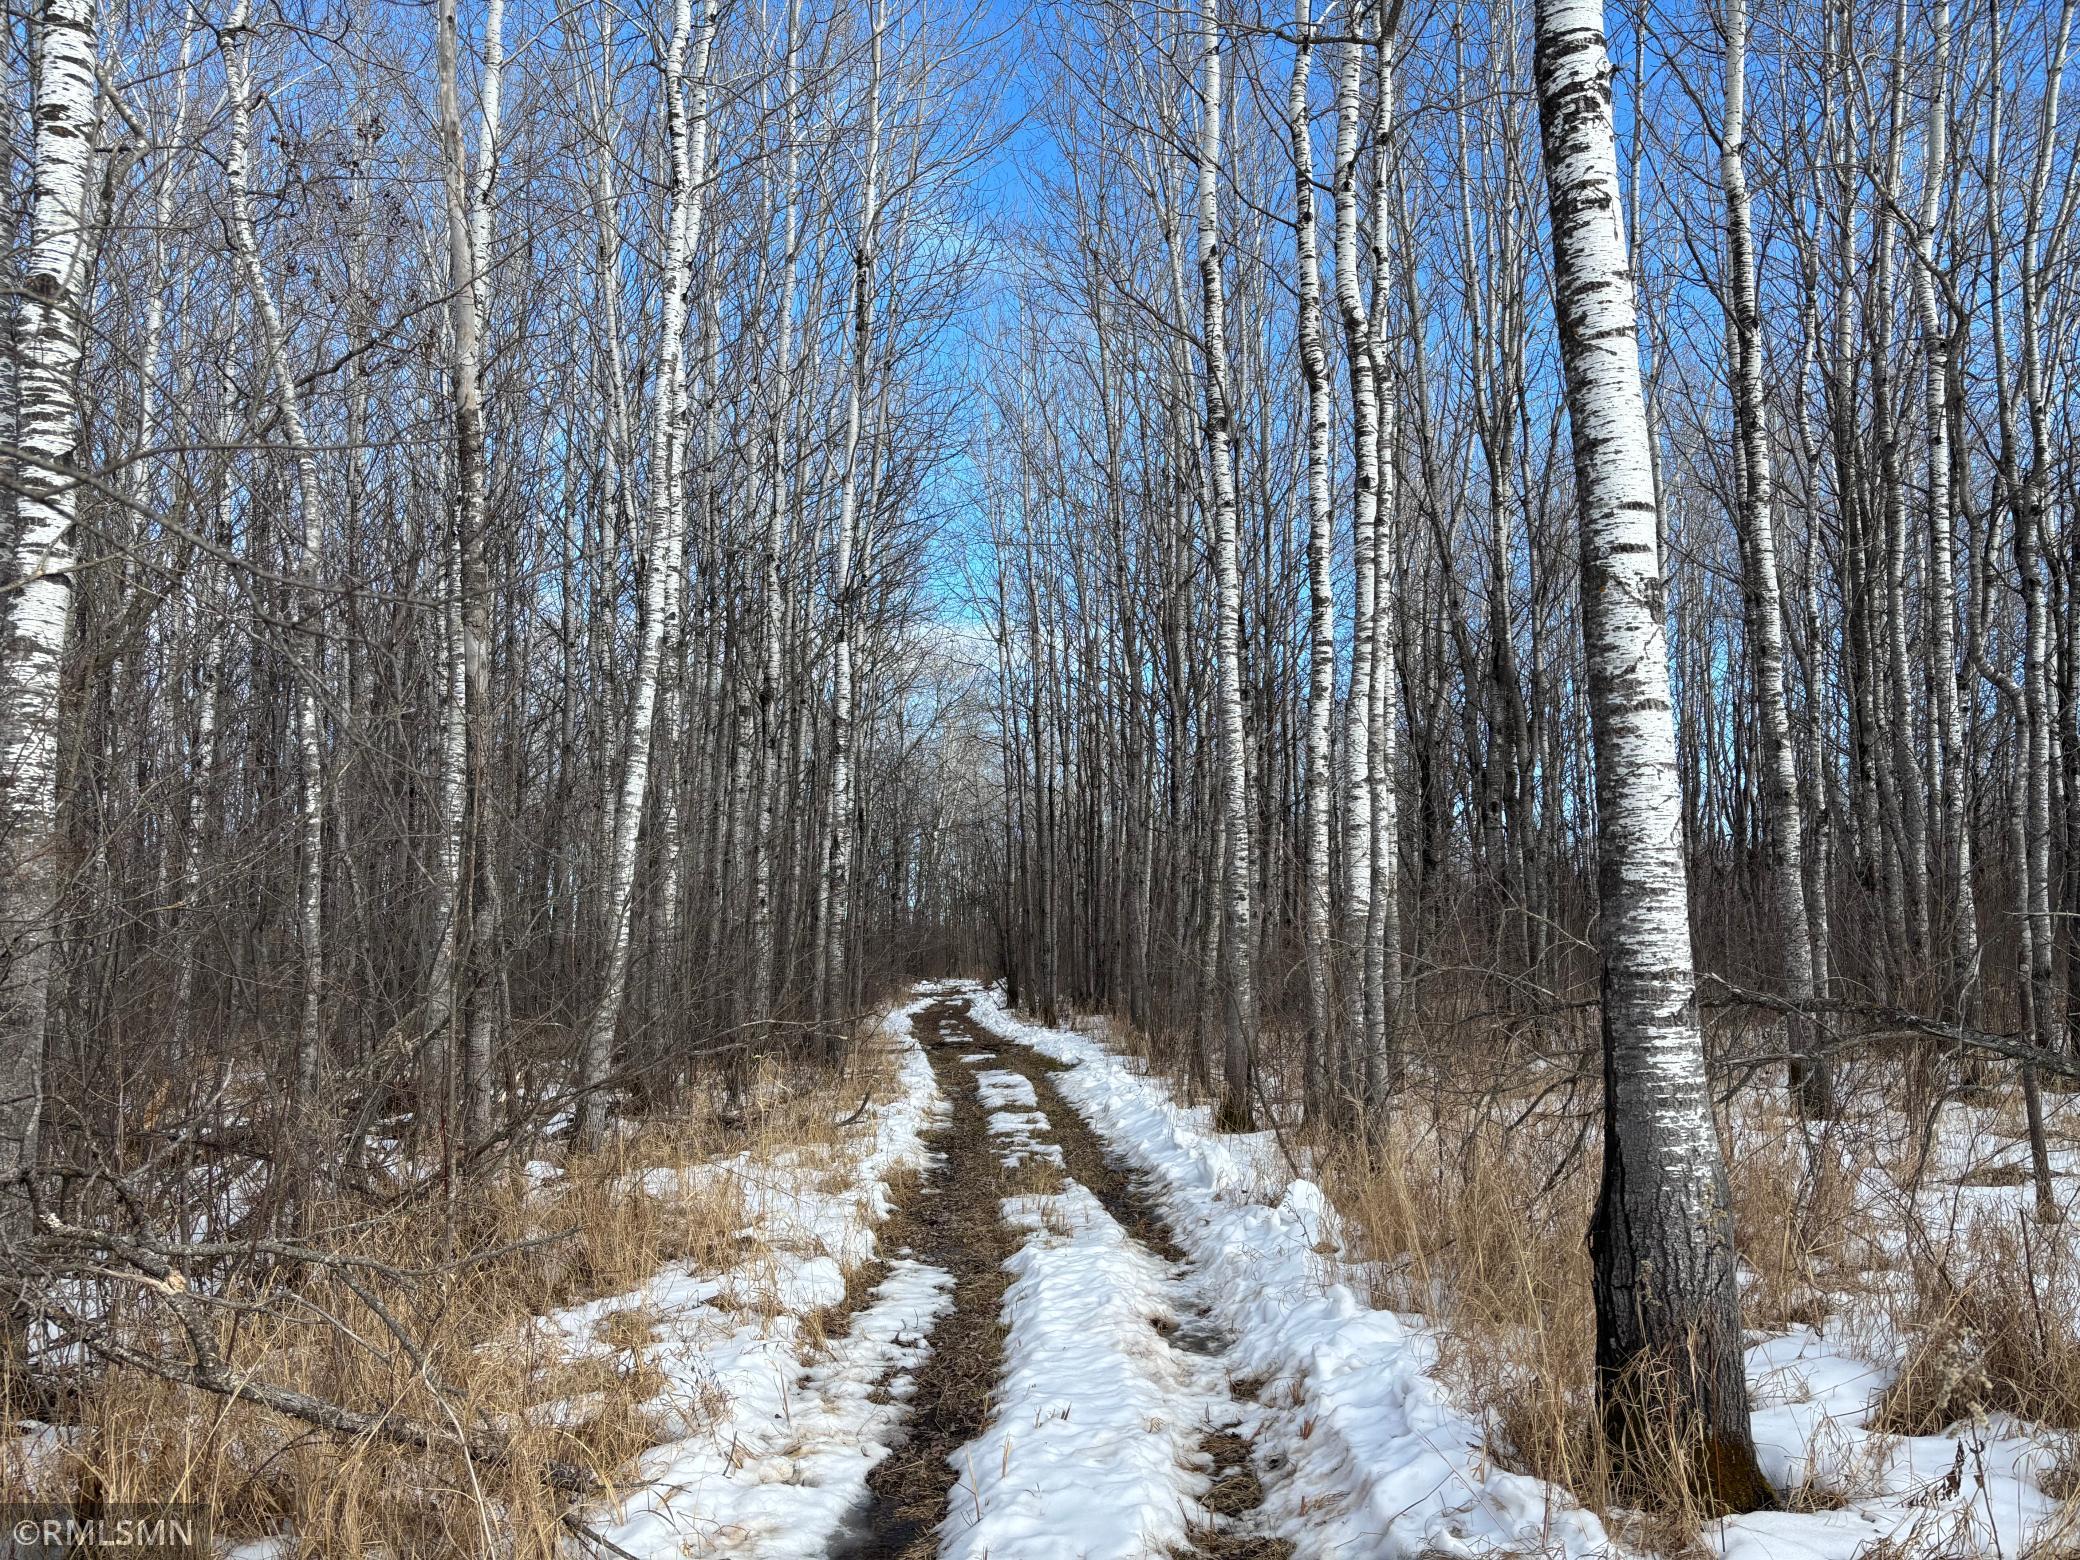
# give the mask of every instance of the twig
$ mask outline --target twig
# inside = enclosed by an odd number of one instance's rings
[[[562,1524],[583,1542],[595,1545],[605,1552],[622,1560],[644,1560],[640,1556],[617,1544],[572,1512],[565,1512],[561,1519]]]
[[[862,1099],[857,1109],[847,1117],[836,1123],[837,1128],[849,1127],[861,1119],[872,1097],[872,1086],[863,1094]]]

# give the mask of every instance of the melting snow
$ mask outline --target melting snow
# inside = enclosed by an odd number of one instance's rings
[[[866,1494],[866,1476],[898,1437],[910,1372],[927,1353],[929,1328],[951,1304],[950,1275],[915,1261],[896,1259],[845,1337],[820,1351],[802,1325],[806,1315],[843,1299],[846,1267],[874,1250],[873,1223],[892,1209],[888,1176],[928,1162],[921,1135],[944,1111],[929,1066],[911,1033],[911,1018],[929,999],[920,999],[885,1021],[885,1034],[901,1051],[897,1097],[874,1108],[874,1133],[832,1191],[826,1171],[778,1166],[699,1167],[699,1174],[739,1174],[764,1251],[742,1268],[718,1275],[668,1268],[640,1290],[545,1318],[545,1326],[581,1338],[609,1311],[640,1309],[655,1320],[655,1341],[643,1354],[668,1384],[647,1406],[676,1437],[641,1458],[635,1486],[609,1511],[590,1512],[588,1519],[609,1541],[646,1560],[711,1555],[754,1556],[767,1560],[820,1558]],[[760,1295],[760,1311],[717,1304],[719,1296]],[[872,1401],[874,1386],[893,1375],[887,1401]]]
[[[1187,1527],[1211,1520],[1198,1500],[1210,1484],[1197,1443],[1208,1421],[1233,1422],[1237,1412],[1210,1363],[1174,1348],[1154,1323],[1177,1323],[1176,1286],[1167,1264],[1124,1231],[1087,1188],[1069,1180],[1059,1194],[1006,1199],[1003,1216],[1029,1236],[1007,1265],[1015,1277],[1005,1296],[1006,1363],[990,1428],[954,1460],[958,1477],[941,1530],[941,1560],[1003,1560],[1058,1556],[1092,1560],[1155,1560],[1189,1545]]]

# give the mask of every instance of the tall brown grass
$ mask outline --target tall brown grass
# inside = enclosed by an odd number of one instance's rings
[[[841,1129],[866,1084],[861,1079],[787,1078],[775,1072],[760,1078],[748,1122],[733,1129],[705,1117],[647,1122],[596,1154],[558,1157],[548,1177],[513,1168],[471,1185],[454,1206],[422,1202],[388,1212],[346,1200],[315,1210],[310,1221],[328,1261],[238,1268],[222,1278],[216,1342],[233,1371],[333,1403],[455,1432],[432,1451],[338,1435],[123,1364],[84,1369],[52,1447],[27,1460],[12,1437],[0,1452],[0,1485],[16,1496],[92,1506],[102,1501],[201,1501],[211,1506],[218,1537],[294,1534],[299,1556],[386,1554],[407,1560],[481,1556],[549,1557],[563,1552],[572,1496],[549,1476],[553,1463],[584,1470],[607,1495],[624,1484],[639,1453],[720,1405],[672,1401],[650,1356],[654,1318],[640,1307],[639,1287],[669,1264],[753,1273],[724,1303],[770,1310],[771,1290],[756,1279],[759,1236],[738,1177],[646,1175],[742,1154],[756,1165],[829,1161],[845,1132],[872,1132],[873,1116]],[[177,1361],[183,1352],[177,1331],[147,1285],[108,1285],[115,1334],[130,1347]],[[629,1294],[578,1338],[532,1324],[544,1312]],[[11,1424],[28,1397],[18,1377],[0,1368],[0,1411]],[[468,1439],[505,1450],[495,1458],[469,1455]]]

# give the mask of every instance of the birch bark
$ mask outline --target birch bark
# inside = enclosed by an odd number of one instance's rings
[[[1573,446],[1581,539],[1581,591],[1593,739],[1603,948],[1602,1015],[1606,1096],[1605,1161],[1592,1230],[1599,1394],[1607,1433],[1622,1462],[1667,1455],[1670,1440],[1692,1458],[1691,1479],[1701,1498],[1720,1510],[1749,1510],[1775,1503],[1757,1465],[1749,1421],[1726,1184],[1697,1019],[1662,579],[1656,566],[1657,513],[1615,148],[1611,84],[1600,0],[1538,0],[1535,63],[1555,265],[1555,300]]]
[[[1303,890],[1307,1010],[1306,1097],[1310,1114],[1320,1111],[1324,1060],[1332,1043],[1329,947],[1331,934],[1330,835],[1334,805],[1331,758],[1335,671],[1330,444],[1331,397],[1324,341],[1309,94],[1314,44],[1310,0],[1296,0],[1294,61],[1286,110],[1287,127],[1294,167],[1294,221],[1298,286],[1298,345],[1306,412],[1309,600],[1309,672],[1305,767],[1306,843]]]
[[[785,264],[776,349],[776,378],[770,432],[772,470],[761,558],[762,637],[759,690],[759,727],[763,758],[759,773],[752,869],[752,960],[749,981],[749,1042],[755,1046],[764,1039],[771,1010],[774,960],[773,858],[777,800],[783,777],[781,688],[783,603],[780,564],[791,491],[788,455],[794,379],[793,332],[800,275],[800,0],[788,0],[782,93],[785,154],[782,236]]]
[[[2063,0],[2047,57],[2019,263],[2019,390],[2028,429],[2029,466],[2018,473],[2012,453],[2007,459],[2012,483],[2013,551],[2024,600],[2023,700],[2023,900],[2027,969],[2025,1010],[2035,1042],[2048,1051],[2057,1048],[2066,1023],[2058,1010],[2054,971],[2055,930],[2052,909],[2051,800],[2054,760],[2049,660],[2054,650],[2044,541],[2051,452],[2043,351],[2045,207],[2058,133],[2063,75],[2076,7],[2075,0]],[[2039,1218],[2049,1223],[2059,1216],[2050,1192],[2035,1071],[2024,1069],[2025,1102],[2029,1112]],[[2010,392],[2003,384],[2003,422],[2013,424],[2006,406]],[[2016,446],[2004,427],[2003,445],[2011,452]]]
[[[457,0],[440,0],[436,15],[436,52],[446,225],[455,487],[450,518],[447,682],[442,745],[442,833],[436,866],[437,948],[424,1029],[435,1038],[433,1054],[443,1073],[453,1061],[449,1032],[466,1015],[469,1035],[461,1061],[465,1142],[484,1136],[490,1125],[492,993],[483,989],[482,962],[493,954],[497,933],[496,901],[484,819],[490,788],[489,652],[491,595],[486,558],[487,482],[482,340],[488,318],[488,273],[503,61],[503,0],[491,0],[487,8],[478,165],[472,180],[464,147],[458,73],[459,35]]]
[[[1915,741],[1906,598],[1906,501],[1901,466],[1891,333],[1896,292],[1895,212],[1902,203],[1900,169],[1903,153],[1903,91],[1894,90],[1890,107],[1881,198],[1874,217],[1875,281],[1873,288],[1871,374],[1872,436],[1877,449],[1884,565],[1885,669],[1879,709],[1889,747],[1881,754],[1889,829],[1897,836],[1906,901],[1903,911],[1908,938],[1903,972],[1918,975],[1930,949],[1929,846],[1925,782]],[[1895,12],[1895,31],[1904,32],[1906,9],[1901,0]]]
[[[1952,352],[1950,327],[1938,290],[1937,236],[1949,163],[1951,13],[1948,0],[1934,0],[1932,86],[1924,139],[1923,182],[1914,247],[1916,260],[1914,296],[1923,342],[1922,404],[1925,438],[1929,547],[1929,606],[1935,735],[1931,778],[1942,820],[1942,839],[1954,901],[1951,913],[1950,968],[1945,994],[1951,1011],[1970,1022],[1975,1011],[1980,961],[1973,851],[1967,808],[1969,785],[1959,693],[1956,584],[1953,556],[1955,526],[1950,415],[1947,390]]]
[[[1241,586],[1237,540],[1238,519],[1222,255],[1219,236],[1219,185],[1223,129],[1223,47],[1217,0],[1201,0],[1199,36],[1201,55],[1202,108],[1197,162],[1198,252],[1203,314],[1205,429],[1213,491],[1213,550],[1217,589],[1218,722],[1224,826],[1224,923],[1228,972],[1221,1119],[1228,1130],[1249,1130],[1254,1122],[1250,1092],[1255,1019],[1251,828],[1240,659]]]
[[[1395,619],[1398,599],[1397,474],[1395,463],[1399,409],[1390,371],[1387,314],[1389,168],[1396,104],[1394,41],[1395,13],[1383,0],[1375,4],[1377,63],[1371,229],[1373,303],[1367,320],[1366,347],[1376,394],[1373,627],[1371,642],[1368,787],[1371,883],[1366,922],[1364,1092],[1369,1120],[1377,1130],[1389,1091],[1399,1084],[1398,1019],[1401,991],[1398,855],[1398,701]]]
[[[1353,36],[1341,45],[1336,103],[1337,130],[1333,180],[1336,297],[1344,335],[1352,395],[1352,497],[1353,616],[1351,662],[1345,718],[1344,992],[1345,1022],[1351,1037],[1351,1073],[1339,1082],[1353,1099],[1363,1092],[1363,1060],[1377,1048],[1378,1016],[1368,1002],[1365,952],[1369,938],[1374,874],[1371,779],[1371,717],[1377,581],[1377,523],[1379,494],[1378,399],[1370,324],[1359,275],[1357,170],[1361,124],[1363,44]]]
[[[13,588],[0,643],[0,1186],[9,1186],[33,1163],[43,1095],[43,1057],[59,887],[58,786],[59,688],[71,616],[79,488],[71,472],[81,453],[83,414],[77,386],[90,307],[87,229],[96,162],[96,6],[93,0],[41,0],[32,22],[34,129],[29,248],[15,321],[16,456],[12,463],[18,528],[7,578]],[[11,1191],[0,1205],[0,1240],[10,1235],[17,1202]]]

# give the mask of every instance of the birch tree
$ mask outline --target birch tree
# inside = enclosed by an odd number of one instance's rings
[[[1376,467],[1373,524],[1373,614],[1367,742],[1372,753],[1367,766],[1371,884],[1366,918],[1364,1094],[1372,1126],[1378,1130],[1388,1092],[1398,1081],[1401,1066],[1396,1034],[1402,995],[1399,859],[1397,629],[1398,579],[1396,447],[1399,429],[1386,303],[1391,291],[1388,210],[1396,96],[1395,46],[1398,6],[1375,0],[1376,80],[1371,234],[1373,295],[1365,341],[1378,403],[1373,459]]]
[[[751,875],[752,910],[749,1018],[754,1044],[769,1019],[775,955],[773,853],[782,759],[783,612],[781,565],[789,507],[789,434],[795,376],[794,327],[801,266],[800,19],[800,0],[789,0],[786,14],[781,93],[784,152],[782,236],[783,282],[778,312],[774,387],[769,429],[771,470],[760,564],[760,642],[757,726],[760,744]]]
[[[92,0],[41,0],[30,24],[34,85],[29,252],[14,324],[15,455],[12,473],[16,514],[0,659],[0,1184],[8,1188],[0,1205],[0,1241],[15,1234],[17,1179],[34,1161],[43,1095],[43,1057],[59,886],[58,789],[59,689],[71,615],[83,415],[77,384],[89,323],[88,215],[97,169],[96,8]]]
[[[470,970],[491,955],[497,935],[488,833],[484,826],[490,783],[490,589],[486,565],[487,489],[482,339],[487,324],[492,191],[495,183],[503,64],[503,2],[492,0],[487,9],[478,167],[473,179],[465,156],[458,72],[459,26],[455,0],[443,0],[437,11],[435,36],[447,249],[451,395],[453,400],[455,493],[446,624],[448,668],[442,751],[442,826],[435,873],[438,950],[429,983],[426,1031],[447,1047],[447,1031],[469,1006],[467,1054],[458,1057],[464,1082],[464,1139],[480,1139],[491,1124],[490,1034],[494,1015]]]
[[[834,646],[829,837],[818,901],[825,906],[815,982],[818,1026],[851,1013],[847,947],[850,933],[854,838],[853,751],[854,736],[853,593],[862,473],[861,439],[874,346],[874,250],[878,242],[885,5],[877,0],[870,15],[866,137],[853,277],[850,362],[841,450],[841,486],[831,592]]]
[[[1785,685],[1783,611],[1775,532],[1774,499],[1752,211],[1745,165],[1747,0],[1725,0],[1724,93],[1720,132],[1720,179],[1726,210],[1727,275],[1725,285],[1732,343],[1731,373],[1736,437],[1736,523],[1743,565],[1746,616],[1761,729],[1773,875],[1785,995],[1798,1010],[1786,1020],[1790,1087],[1802,1113],[1815,1118],[1832,1115],[1832,1091],[1828,1061],[1816,1045],[1808,1010],[1816,994],[1805,893],[1802,811]]]
[[[1343,328],[1351,391],[1353,620],[1345,722],[1344,948],[1347,965],[1344,1000],[1353,1049],[1342,1087],[1353,1096],[1362,1091],[1365,1062],[1383,1043],[1382,1017],[1370,1000],[1366,953],[1370,945],[1374,880],[1372,760],[1373,691],[1379,567],[1377,538],[1380,492],[1379,398],[1371,322],[1359,269],[1358,224],[1358,170],[1364,61],[1362,40],[1352,34],[1341,45],[1335,108],[1337,126],[1333,178],[1336,298]]]
[[[1335,672],[1330,426],[1332,405],[1324,340],[1315,197],[1315,173],[1309,93],[1314,44],[1310,0],[1295,0],[1294,59],[1286,111],[1294,168],[1294,231],[1298,294],[1297,343],[1305,396],[1309,596],[1310,606],[1306,776],[1305,950],[1308,1015],[1307,1092],[1310,1111],[1322,1106],[1323,1068],[1333,1040],[1329,958],[1331,931],[1330,839],[1334,804],[1331,770]]]
[[[1226,977],[1221,1119],[1233,1129],[1247,1130],[1254,1118],[1250,1089],[1256,1022],[1251,865],[1251,830],[1240,658],[1241,583],[1237,553],[1238,500],[1236,491],[1219,200],[1223,109],[1223,40],[1217,0],[1201,0],[1198,38],[1201,55],[1201,116],[1197,147],[1198,262],[1202,301],[1204,432],[1211,474],[1213,553],[1217,593],[1218,724],[1221,768],[1224,950]]]
[[[667,651],[676,641],[682,594],[683,509],[677,477],[684,450],[684,350],[705,179],[710,57],[717,20],[718,0],[702,0],[699,22],[694,21],[693,0],[678,0],[663,69],[664,114],[670,189],[650,454],[644,633],[636,673],[632,717],[621,769],[606,892],[606,968],[602,991],[583,1035],[575,1134],[581,1144],[596,1145],[605,1137],[609,1104],[605,1090],[614,1066],[614,1042],[628,979],[638,840],[650,783],[655,719]]]
[[[1938,241],[1949,162],[1951,16],[1948,0],[1936,0],[1932,7],[1933,51],[1922,155],[1922,188],[1914,239],[1914,298],[1923,344],[1922,401],[1927,499],[1929,609],[1935,738],[1931,756],[1932,787],[1941,813],[1941,836],[1954,902],[1948,992],[1961,1017],[1976,1016],[1980,952],[1973,848],[1967,806],[1969,786],[1959,685],[1954,549],[1956,526],[1950,398],[1952,324],[1939,290]]]
[[[1603,925],[1602,1021],[1606,1094],[1604,1170],[1591,1232],[1597,1319],[1597,1375],[1606,1431],[1622,1458],[1638,1463],[1673,1442],[1689,1459],[1688,1482],[1717,1510],[1742,1511],[1775,1504],[1756,1463],[1748,1410],[1727,1187],[1698,1028],[1665,631],[1665,588],[1656,563],[1656,506],[1621,199],[1602,0],[1539,0],[1535,14],[1535,68],[1549,200],[1559,334],[1573,444],[1581,555],[1581,594],[1595,758],[1599,892]]]

